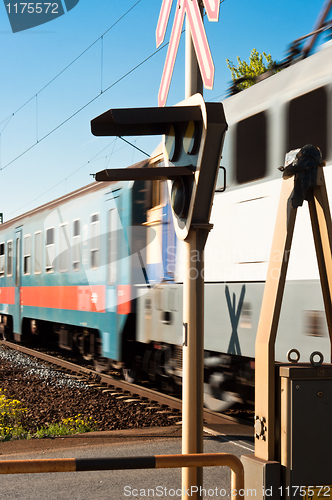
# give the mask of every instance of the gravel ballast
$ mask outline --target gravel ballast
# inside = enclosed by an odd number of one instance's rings
[[[0,389],[5,390],[6,397],[19,400],[27,409],[25,428],[33,434],[39,428],[48,424],[60,422],[64,418],[74,417],[80,414],[81,418],[92,419],[95,424],[95,430],[107,431],[156,426],[169,426],[181,420],[180,413],[178,419],[169,419],[167,413],[159,413],[161,408],[149,408],[150,404],[142,404],[142,402],[127,402],[108,392],[104,393],[100,390],[89,386],[87,382],[78,380],[71,376],[49,368],[41,362],[19,352],[0,347]],[[132,399],[129,394],[127,399]]]

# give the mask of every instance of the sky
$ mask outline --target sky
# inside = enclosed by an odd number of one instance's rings
[[[145,107],[158,105],[158,93],[168,46],[157,51],[155,34],[162,0],[81,0],[64,15],[44,24],[13,34],[7,14],[9,0],[0,1],[0,103],[0,209],[6,221],[21,214],[92,182],[91,175],[105,168],[122,168],[145,159],[146,155],[118,138],[108,137],[95,137],[91,134],[90,120],[111,108]],[[283,59],[291,42],[311,31],[325,0],[225,0],[220,4],[219,22],[209,22],[205,16],[204,23],[215,67],[214,89],[204,91],[205,101],[219,101],[225,99],[231,78],[226,59],[236,62],[237,56],[248,61],[252,48],[271,55],[277,62]],[[182,34],[167,102],[170,107],[185,98],[184,53],[184,34]],[[128,137],[137,148],[150,155],[158,144],[161,137]],[[177,1],[173,0],[173,5],[164,42],[169,41]]]

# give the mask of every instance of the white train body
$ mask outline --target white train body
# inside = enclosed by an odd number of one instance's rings
[[[214,226],[208,237],[205,253],[205,344],[206,358],[220,359],[216,363],[206,362],[207,384],[214,380],[220,380],[215,397],[223,397],[224,371],[232,372],[236,380],[230,392],[244,400],[238,389],[239,375],[234,375],[234,366],[245,366],[244,377],[251,380],[250,368],[254,367],[255,341],[280,192],[282,175],[278,169],[283,164],[286,152],[310,143],[321,148],[326,164],[325,171],[328,193],[332,196],[332,42],[328,42],[314,55],[285,69],[248,89],[223,101],[228,126],[221,164],[226,170],[226,190],[215,192],[211,221]],[[308,361],[311,353],[316,350],[321,351],[326,361],[330,362],[330,347],[307,202],[298,211],[276,344],[276,360],[285,362],[287,351],[292,348],[300,350],[302,361]],[[183,261],[182,256],[183,243],[177,240],[175,246],[159,237],[160,247],[166,247],[158,253],[164,255],[164,273],[170,261],[173,271],[157,286],[138,299],[138,318],[137,341],[155,346],[157,350],[171,348],[163,368],[167,375],[181,375]],[[160,215],[167,205],[165,200],[149,214],[157,233],[165,222]],[[223,187],[223,169],[217,187]]]

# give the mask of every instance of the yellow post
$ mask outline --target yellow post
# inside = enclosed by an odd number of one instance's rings
[[[255,389],[255,430],[256,434],[255,447],[255,456],[266,461],[275,461],[275,343],[290,252],[297,210],[291,207],[291,195],[294,185],[294,178],[282,179],[282,185],[275,229],[263,298],[256,340]],[[317,174],[317,183],[313,191],[313,197],[308,202],[322,289],[331,345],[332,346],[332,231],[331,217],[325,182],[323,168],[319,166]]]
[[[262,304],[256,339],[255,352],[255,429],[257,437],[255,441],[255,456],[267,461],[274,460],[275,432],[275,342],[287,270],[297,210],[292,208],[290,204],[290,198],[294,185],[294,179],[290,178],[286,180],[283,179],[275,229]]]
[[[332,361],[332,256],[331,252],[332,246],[332,228],[331,217],[326,187],[323,168],[319,167],[317,175],[317,185],[314,190],[314,196],[309,202],[309,209],[314,239],[319,271],[328,328],[330,340],[331,352],[331,363]]]

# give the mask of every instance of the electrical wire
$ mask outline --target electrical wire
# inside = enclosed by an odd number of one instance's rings
[[[40,141],[34,143],[21,153],[12,160],[2,167],[2,171],[9,166],[32,149],[38,144],[51,135],[83,110],[108,91],[141,66],[163,49],[170,43],[166,42],[155,51],[146,58],[125,74],[106,88],[102,93],[100,93],[94,97],[88,102],[67,118],[46,134],[38,140]],[[183,29],[182,33],[185,31]]]
[[[26,149],[12,160],[3,166],[0,171],[5,169],[32,149],[38,144],[48,137],[96,100],[102,95],[119,83],[137,69],[144,64],[167,46],[170,42],[166,42],[155,51],[133,68],[109,86],[104,90],[102,90],[102,81],[101,84],[101,92],[83,106],[38,140],[38,129],[37,132],[37,138],[36,142]],[[16,114],[25,106],[35,98],[37,99],[38,94],[44,90],[92,47],[100,40],[102,45],[102,55],[103,53],[103,37],[131,11],[142,1],[139,0],[129,9],[97,39],[69,64],[34,95],[12,114],[0,122],[0,125],[6,121],[8,122],[0,132],[0,135],[14,116]],[[148,156],[148,154],[138,148],[128,141],[129,146],[130,145]],[[181,34],[185,32],[185,29],[182,29]],[[221,0],[220,4],[224,2],[226,0]]]
[[[142,1],[139,0],[130,8],[118,19],[100,36],[81,53],[64,68],[35,94],[23,104],[14,112],[6,118],[0,122],[0,125],[11,118],[16,114],[28,104],[39,94],[44,90],[60,76],[78,60],[100,40],[112,29],[127,15]]]
[[[120,139],[134,148],[142,153],[148,157],[150,157],[150,154],[147,153],[141,149],[137,147],[137,146],[125,139],[121,136],[119,136]]]
[[[18,208],[14,211],[9,214],[11,217],[11,215],[20,211],[24,208],[29,205],[34,201],[35,201],[44,196],[67,180],[83,168],[89,164],[95,161],[102,159],[106,157],[98,158],[97,157],[110,146],[114,143],[115,143],[117,138],[115,138],[106,146],[102,149],[95,155],[89,160],[82,165],[77,169],[70,174],[65,178],[60,181],[56,184],[51,187],[46,191],[41,194],[37,197]],[[114,151],[114,147],[111,154],[112,155]]]
[[[38,144],[48,137],[87,107],[102,95],[112,88],[148,61],[163,49],[169,45],[169,42],[166,42],[124,75],[110,85],[104,90],[102,90],[102,80],[101,83],[101,92],[74,113],[38,140],[38,129],[37,132],[37,141],[1,168],[0,171],[6,168],[32,149]],[[26,102],[12,114],[2,121],[1,120],[0,125],[6,121],[7,122],[1,131],[0,136],[11,120],[21,109],[35,98],[36,98],[36,115],[37,113],[37,96],[61,75],[101,39],[101,43],[102,53],[101,57],[103,60],[103,37],[131,11],[142,1],[139,0],[129,9],[99,37],[77,57]],[[66,177],[66,180],[92,161],[100,154],[100,151],[97,155]],[[145,155],[150,156],[146,152],[142,150],[122,137],[118,137]],[[64,179],[55,185],[36,199],[40,198],[59,185],[64,181]],[[226,0],[221,0],[220,4],[224,2]],[[21,210],[26,205],[17,210]],[[108,147],[107,145],[101,152]],[[185,32],[184,28],[181,33]]]

